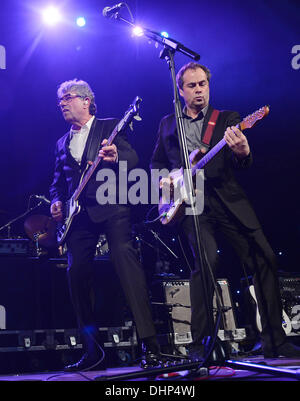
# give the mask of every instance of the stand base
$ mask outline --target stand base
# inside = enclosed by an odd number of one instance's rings
[[[158,368],[143,370],[139,370],[130,373],[110,376],[98,376],[93,379],[96,381],[101,381],[130,380],[144,378],[152,379],[158,376],[174,372],[188,371],[187,376],[188,379],[198,378],[202,376],[209,376],[209,368],[203,365],[203,362],[199,361],[200,362],[187,363],[183,363],[163,368]],[[300,380],[300,369],[291,369],[274,367],[262,364],[258,364],[249,362],[237,361],[228,359],[222,362],[223,365],[234,369],[245,370],[261,373],[265,373],[277,377],[286,377]],[[210,360],[208,365],[210,365],[212,361]]]
[[[237,369],[244,369],[261,373],[265,373],[270,374],[276,376],[286,377],[290,377],[299,380],[300,378],[300,369],[296,369],[296,370],[281,368],[269,366],[261,364],[257,364],[249,362],[245,362],[230,360],[226,360],[225,362],[226,366]]]
[[[201,362],[194,362],[192,363],[188,363],[180,364],[173,366],[162,368],[157,368],[144,370],[140,370],[133,372],[125,374],[109,376],[97,376],[93,379],[96,381],[104,381],[125,380],[143,378],[147,377],[149,378],[158,376],[158,375],[187,370],[187,371],[191,371],[195,370],[194,374],[197,374],[197,376],[203,376],[208,375],[208,369],[201,366]]]

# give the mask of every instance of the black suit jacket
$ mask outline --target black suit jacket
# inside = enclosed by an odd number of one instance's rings
[[[58,201],[66,202],[72,195],[78,186],[84,169],[88,160],[93,161],[96,157],[102,141],[109,137],[118,122],[118,119],[97,119],[95,118],[91,127],[83,155],[81,167],[72,156],[69,149],[70,136],[68,132],[57,141],[55,152],[55,167],[53,180],[49,190],[50,194],[51,203]],[[96,179],[96,171],[87,185],[85,190],[81,197],[81,201],[93,222],[100,222],[105,220],[125,207],[125,205],[99,205],[96,199],[96,191],[100,184]],[[134,168],[138,162],[138,157],[135,151],[128,142],[126,132],[121,132],[115,138],[114,143],[117,147],[118,151],[118,161],[127,161],[128,170]],[[102,162],[100,168],[106,168],[115,169],[117,179],[118,166],[108,163]]]
[[[245,193],[237,181],[234,175],[234,169],[244,169],[249,167],[252,163],[252,153],[243,161],[238,160],[228,146],[225,146],[215,157],[208,162],[204,168],[206,180],[205,181],[205,193],[212,193],[216,194],[226,208],[245,226],[251,229],[259,228],[260,224],[254,211]],[[182,165],[178,135],[177,131],[175,115],[171,114],[164,117],[161,121],[159,126],[157,142],[151,160],[150,169],[159,169],[166,168],[169,170],[180,168]],[[231,111],[222,111],[219,115],[213,134],[211,141],[211,147],[217,144],[222,138],[227,127],[236,125],[241,121],[239,113]],[[204,133],[213,109],[210,105],[204,119],[202,134]]]

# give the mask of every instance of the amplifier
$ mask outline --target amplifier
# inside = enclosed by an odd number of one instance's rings
[[[169,306],[170,310],[171,328],[173,329],[174,339],[174,344],[188,344],[192,342],[191,329],[191,312],[189,280],[174,280],[170,281],[163,281],[162,284],[164,291],[165,302]]]
[[[279,287],[282,305],[283,306],[282,315],[282,326],[287,336],[296,336],[300,335],[300,275],[296,273],[280,273],[282,274],[278,277],[279,281]],[[257,301],[255,292],[253,284],[251,282],[253,277],[249,277],[247,282],[251,284],[246,290],[246,295],[248,290],[249,296],[248,303],[252,303],[252,306],[255,311],[255,318],[254,327],[261,331],[261,320],[257,305]]]
[[[170,310],[170,316],[174,339],[174,344],[178,345],[183,344],[188,344],[192,342],[191,327],[191,315],[190,292],[190,282],[187,280],[173,280],[163,281],[162,284],[164,291],[164,295],[165,301]],[[226,311],[222,314],[220,330],[219,330],[218,335],[221,340],[241,340],[245,338],[246,334],[244,329],[237,329],[234,307],[233,306],[229,284],[227,279],[218,279],[217,281],[220,291],[222,305]],[[213,303],[214,313],[216,317],[217,308],[216,296],[214,296]]]
[[[283,276],[279,277],[279,282],[281,298],[283,307],[283,311],[285,318],[285,326],[284,328],[287,335],[291,336],[300,335],[300,275],[293,275],[289,276]]]
[[[28,255],[29,253],[29,239],[0,239],[0,255]]]

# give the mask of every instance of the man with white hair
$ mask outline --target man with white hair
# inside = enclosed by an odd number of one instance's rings
[[[93,314],[92,302],[90,298],[92,268],[96,247],[100,233],[105,233],[109,245],[111,261],[118,275],[136,324],[138,334],[143,343],[145,353],[141,366],[145,368],[157,366],[161,364],[160,354],[153,323],[144,273],[132,241],[130,218],[130,211],[128,205],[110,204],[101,205],[97,202],[96,195],[98,186],[95,173],[89,181],[80,199],[82,210],[74,219],[66,239],[68,254],[68,273],[70,294],[76,314],[83,342],[84,354],[82,358],[78,363],[65,367],[66,371],[81,371],[88,370],[98,365],[104,358],[98,331]],[[71,124],[71,129],[57,141],[54,178],[50,188],[51,206],[51,214],[56,221],[62,221],[64,214],[63,205],[72,195],[78,186],[83,172],[88,162],[95,159],[98,153],[102,159],[101,167],[115,169],[119,161],[126,161],[130,171],[137,164],[138,158],[136,153],[127,140],[126,132],[122,131],[116,137],[113,144],[107,145],[107,139],[119,121],[115,119],[99,119],[95,117],[96,110],[95,97],[89,85],[83,81],[73,80],[62,83],[58,90],[58,104],[66,121]]]

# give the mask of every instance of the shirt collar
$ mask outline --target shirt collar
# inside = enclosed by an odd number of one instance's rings
[[[94,120],[95,116],[93,116],[79,129],[81,130],[73,130],[71,127],[70,132],[71,137],[76,134],[82,133],[85,132],[89,132],[89,131]]]
[[[204,118],[207,112],[209,106],[208,105],[206,106],[199,112],[197,117],[195,118],[190,117],[187,113],[187,109],[186,106],[184,106],[183,111],[183,117],[191,120],[192,121],[196,121],[196,120]]]

